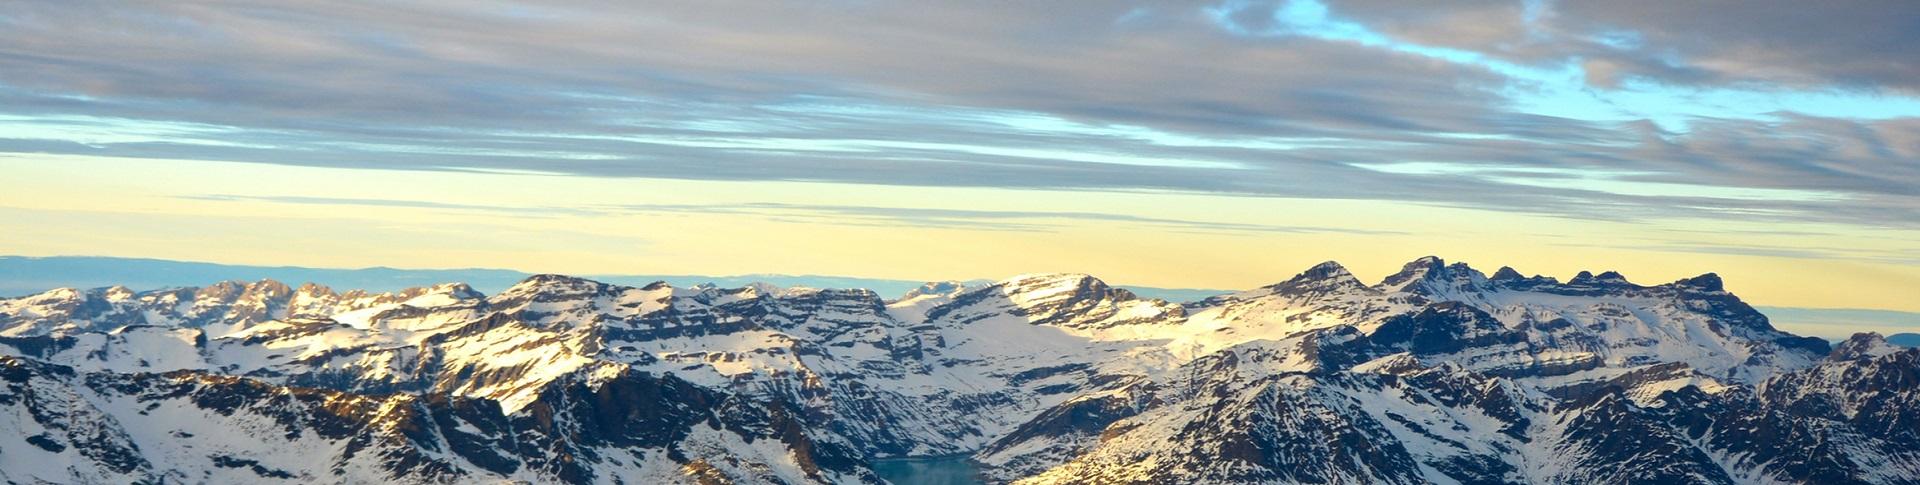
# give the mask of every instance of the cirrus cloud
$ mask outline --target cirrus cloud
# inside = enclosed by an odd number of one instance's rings
[[[0,11],[0,151],[215,160],[358,168],[502,171],[577,176],[806,181],[1074,190],[1163,190],[1289,197],[1395,200],[1589,218],[1699,217],[1833,221],[1881,227],[1920,228],[1920,111],[1908,112],[1914,63],[1893,46],[1903,4],[1796,4],[1779,8],[1592,9],[1589,4],[1488,1],[1437,9],[1399,1],[1296,2],[1082,2],[1042,4],[559,2],[540,5],[426,1],[366,3],[13,2]],[[1809,29],[1756,28],[1804,18]],[[1836,99],[1828,108],[1806,108],[1809,99]]]

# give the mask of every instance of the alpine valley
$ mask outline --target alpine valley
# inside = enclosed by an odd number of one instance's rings
[[[1502,268],[1491,274],[1429,256],[1370,286],[1329,261],[1271,286],[1184,303],[1141,298],[1084,274],[1028,274],[988,284],[931,283],[895,298],[860,289],[622,286],[557,275],[537,275],[492,296],[456,283],[381,294],[266,281],[144,291],[122,288],[60,289],[0,302],[0,479],[12,483],[881,483],[874,460],[908,456],[969,456],[989,483],[1334,483],[1339,484],[1920,483],[1920,350],[1889,345],[1879,334],[1860,334],[1838,344],[1779,331],[1711,274],[1645,287],[1610,271],[1561,281]]]

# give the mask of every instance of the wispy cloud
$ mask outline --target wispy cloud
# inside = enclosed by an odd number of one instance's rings
[[[459,211],[476,211],[521,216],[600,215],[604,212],[586,209],[559,207],[531,207],[465,204],[415,200],[391,199],[291,196],[255,196],[214,194],[204,195],[181,196],[181,199],[229,202],[259,202],[313,205],[329,205],[375,207],[389,207],[423,209],[439,209]]]
[[[1920,266],[1920,250],[1878,249],[1746,244],[1729,244],[1698,241],[1656,240],[1643,244],[1616,244],[1602,245],[1575,243],[1562,243],[1556,245],[1568,247],[1596,247],[1628,250],[1785,258],[1815,260],[1852,261],[1880,264]]]
[[[1123,214],[1079,211],[1013,211],[841,205],[816,205],[767,202],[732,204],[636,204],[578,207],[529,207],[450,203],[418,200],[293,196],[253,196],[217,194],[180,197],[191,200],[373,207],[386,207],[485,212],[519,216],[604,216],[624,214],[653,214],[668,213],[745,215],[773,221],[818,224],[883,227],[915,227],[1026,232],[1050,232],[1059,230],[1061,223],[1088,222],[1169,230],[1217,233],[1331,233],[1381,235],[1399,235],[1405,232],[1336,227],[1278,225],[1162,218]]]
[[[1695,217],[1836,222],[1911,229],[1920,222],[1920,99],[1915,95],[1916,63],[1897,41],[1913,37],[1900,6],[1793,2],[1764,8],[1695,2],[1616,11],[1570,2],[1486,1],[1434,9],[1370,1],[1087,2],[1036,9],[1024,4],[761,3],[757,4],[552,2],[531,9],[424,0],[369,7],[307,1],[215,6],[194,2],[10,2],[0,11],[0,152],[80,154],[344,167],[719,180],[779,180],[1064,190],[1157,190],[1282,197],[1393,200],[1587,218],[1628,219]],[[927,219],[1029,230],[1030,218],[895,213],[889,223]],[[1411,164],[1450,170],[1379,170]]]
[[[1128,225],[1170,230],[1222,233],[1338,233],[1380,235],[1406,234],[1402,232],[1333,227],[1277,225],[1172,219],[1110,213],[1065,211],[1012,211],[930,208],[768,203],[750,203],[733,205],[631,205],[619,206],[623,211],[751,214],[812,223],[978,229],[1034,232],[1055,230],[1060,222],[1092,222]]]

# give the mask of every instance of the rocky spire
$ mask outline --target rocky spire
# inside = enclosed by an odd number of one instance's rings
[[[1710,291],[1715,292],[1724,291],[1724,284],[1722,278],[1715,273],[1706,273],[1695,277],[1677,281],[1675,285],[1685,286],[1705,291]]]
[[[1364,285],[1339,263],[1334,261],[1327,261],[1314,266],[1286,281],[1270,287],[1277,293],[1293,294],[1314,293],[1364,287]]]
[[[1435,256],[1426,256],[1405,264],[1401,271],[1387,277],[1375,288],[1389,292],[1409,292],[1423,294],[1430,296],[1445,293],[1469,292],[1481,290],[1486,281],[1486,276],[1465,263],[1448,264],[1442,259]]]
[[[1446,264],[1444,260],[1436,256],[1425,256],[1405,264],[1400,271],[1385,278],[1379,286],[1388,289],[1398,290],[1402,289],[1419,280],[1433,278],[1446,269]]]
[[[1502,266],[1492,275],[1491,280],[1498,281],[1519,280],[1525,277],[1510,266]]]

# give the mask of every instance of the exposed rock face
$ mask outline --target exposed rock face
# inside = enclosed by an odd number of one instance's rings
[[[364,396],[319,389],[277,386],[255,380],[184,371],[156,374],[83,373],[66,367],[0,356],[0,405],[12,419],[0,422],[10,429],[34,430],[35,450],[0,444],[8,478],[76,482],[367,483],[466,483],[509,480],[570,483],[656,483],[681,479],[680,472],[695,469],[742,482],[876,482],[858,454],[845,443],[801,427],[789,409],[735,397],[677,379],[616,368],[552,381],[532,406],[506,414],[495,401],[439,394]]]
[[[60,290],[0,302],[0,406],[11,410],[1,418],[0,479],[14,481],[163,483],[212,482],[860,483],[877,481],[866,465],[874,457],[971,453],[994,481],[1149,483],[1913,483],[1920,474],[1920,353],[1866,333],[1835,346],[1778,331],[1710,274],[1655,286],[1639,286],[1616,272],[1583,273],[1565,282],[1502,268],[1489,277],[1466,265],[1428,256],[1371,286],[1331,261],[1270,286],[1185,304],[1143,299],[1087,275],[1038,273],[978,286],[933,282],[894,301],[859,289],[622,286],[557,275],[538,275],[491,297],[456,283],[383,294],[264,282],[139,292],[123,288]]]

